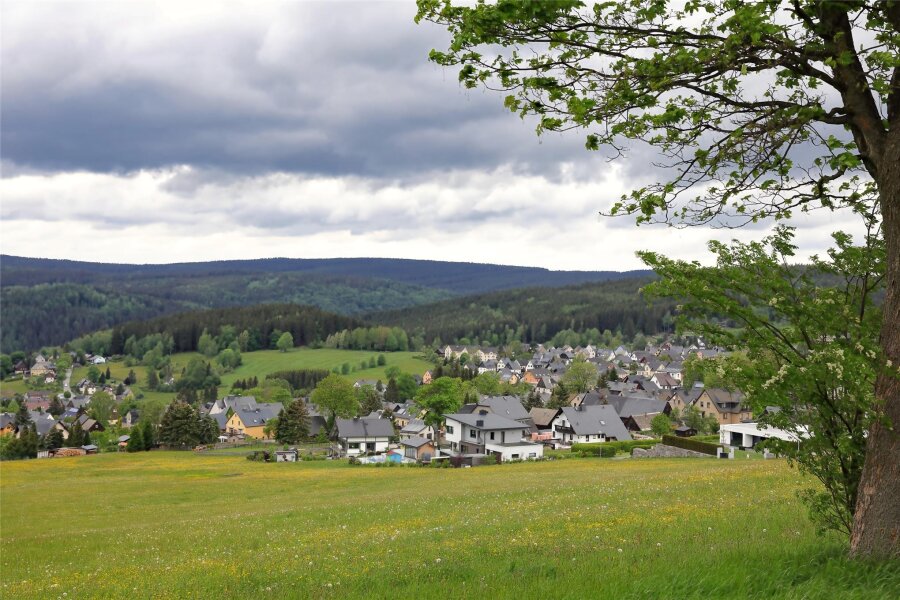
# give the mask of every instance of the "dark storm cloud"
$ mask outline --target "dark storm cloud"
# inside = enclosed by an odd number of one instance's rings
[[[62,171],[119,172],[183,164],[246,174],[275,171],[342,176],[411,177],[427,172],[512,165],[522,171],[557,176],[559,162],[597,162],[597,156],[586,152],[578,135],[535,137],[533,121],[522,122],[503,108],[501,94],[461,90],[455,73],[427,62],[428,50],[446,44],[447,33],[434,26],[413,24],[414,5],[377,3],[282,6],[269,15],[239,14],[210,23],[200,20],[181,27],[167,27],[165,21],[142,5],[131,13],[122,8],[107,21],[92,23],[92,14],[54,13],[50,5],[14,4],[10,10],[22,12],[4,25],[2,133],[4,159],[25,167]],[[38,21],[69,19],[70,27],[51,27],[58,35],[29,35],[24,29]],[[26,54],[33,57],[39,74],[18,59]],[[146,34],[140,20],[149,20]]]

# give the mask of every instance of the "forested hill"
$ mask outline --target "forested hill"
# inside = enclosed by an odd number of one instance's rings
[[[293,273],[341,278],[373,278],[444,290],[458,295],[524,287],[555,287],[580,283],[603,281],[645,275],[648,271],[617,272],[613,271],[571,271],[488,264],[419,260],[372,258],[299,259],[280,258],[251,260],[234,260],[154,265],[110,264],[1,255],[0,260],[0,279],[4,285],[29,285],[64,282],[97,284],[123,280]]]
[[[131,321],[199,309],[278,303],[313,305],[330,312],[348,315],[403,308],[472,293],[516,287],[553,286],[582,281],[598,281],[621,278],[628,274],[612,272],[549,271],[545,269],[447,262],[386,259],[276,259],[186,263],[166,265],[130,265],[27,258],[4,255],[0,259],[0,302],[3,306],[0,341],[0,351],[34,350],[43,346],[60,344],[86,333]]]
[[[567,330],[588,335],[579,337],[596,344],[602,339],[599,334],[607,330],[629,340],[637,333],[652,334],[671,330],[676,303],[669,301],[656,301],[650,306],[639,290],[653,279],[646,276],[557,288],[537,288],[509,290],[448,300],[401,310],[384,311],[365,315],[367,321],[374,324],[402,327],[411,335],[421,336],[429,343],[436,339],[443,343],[485,343],[499,345],[514,341],[542,343]]]

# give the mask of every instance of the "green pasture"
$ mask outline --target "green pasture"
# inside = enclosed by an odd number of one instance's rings
[[[781,461],[725,461],[694,459],[579,459],[461,469],[355,467],[331,461],[272,464],[249,462],[243,456],[155,452],[4,463],[0,472],[0,564],[2,597],[13,598],[692,598],[894,599],[900,586],[900,563],[855,563],[846,559],[846,541],[835,535],[817,536],[795,492],[808,482]]]

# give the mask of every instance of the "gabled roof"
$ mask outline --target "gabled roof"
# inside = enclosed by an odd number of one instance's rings
[[[742,405],[744,398],[742,393],[738,391],[732,392],[719,388],[706,388],[705,391],[709,397],[716,405],[720,412],[731,413],[737,413],[742,412]]]
[[[681,400],[684,404],[689,406],[697,400],[704,390],[704,388],[695,388],[676,390],[669,399],[675,399],[676,397]]]
[[[339,438],[359,438],[392,437],[394,434],[394,430],[390,421],[386,419],[374,419],[362,418],[346,419],[338,418],[336,420],[337,434]]]
[[[525,424],[513,420],[508,418],[491,413],[483,414],[467,414],[456,413],[444,415],[444,417],[480,430],[495,430],[518,429],[528,428]]]
[[[400,433],[411,434],[420,432],[424,430],[428,427],[422,419],[412,419],[401,429]]]
[[[618,415],[622,418],[638,414],[644,414],[664,412],[667,406],[666,401],[630,396],[613,396],[608,399],[609,405],[613,407]]]
[[[535,425],[540,428],[549,428],[554,418],[559,414],[560,410],[556,409],[535,407],[530,410],[530,415]]]
[[[282,403],[255,403],[255,407],[249,407],[243,404],[239,404],[233,408],[235,415],[237,415],[245,427],[255,427],[262,426],[271,419],[276,418],[281,411],[283,407]]]
[[[631,440],[631,436],[613,407],[609,405],[597,405],[599,406],[575,407],[563,407],[561,411],[572,428],[577,435],[592,435],[601,433],[608,438],[614,438],[618,440]]]
[[[518,397],[510,395],[503,396],[481,396],[477,405],[489,408],[491,412],[497,415],[506,417],[513,420],[517,420],[528,419],[529,413],[525,409]]]
[[[426,438],[420,437],[412,437],[400,441],[400,445],[418,448],[423,446],[431,443],[433,441]]]

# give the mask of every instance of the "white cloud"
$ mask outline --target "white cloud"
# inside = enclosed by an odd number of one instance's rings
[[[616,270],[643,268],[633,253],[643,249],[659,251],[673,257],[709,261],[705,246],[708,239],[753,239],[762,236],[761,230],[712,230],[704,228],[624,227],[596,216],[628,188],[615,167],[593,180],[552,181],[541,176],[520,176],[505,168],[493,172],[454,171],[443,177],[411,183],[352,177],[320,177],[285,173],[223,178],[185,166],[120,175],[83,172],[13,175],[0,181],[3,253],[112,262],[154,263],[236,258],[366,256],[435,259],[540,266],[553,269]],[[827,246],[829,233],[848,224],[840,215],[819,213],[805,218],[799,242],[806,256]]]

